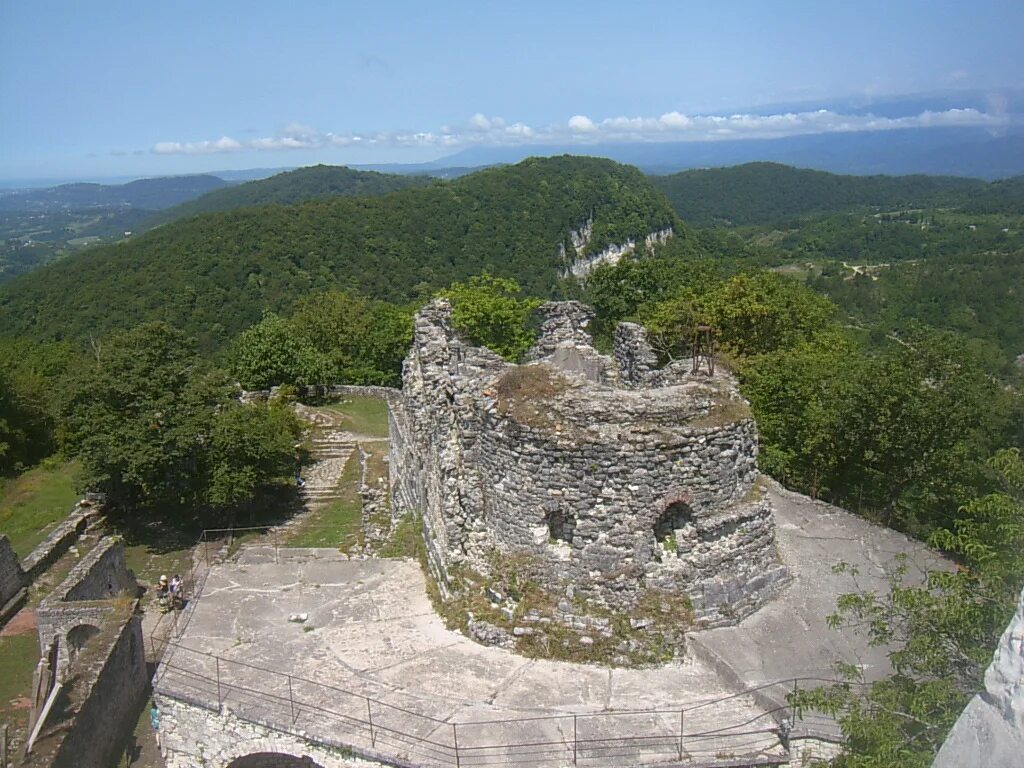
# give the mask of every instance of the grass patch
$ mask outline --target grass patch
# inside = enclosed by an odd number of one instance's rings
[[[708,413],[697,417],[688,422],[687,426],[694,428],[707,428],[724,426],[753,418],[749,405],[738,399],[725,398],[716,396],[711,409]]]
[[[74,481],[77,463],[56,463],[48,461],[5,483],[0,494],[0,531],[7,534],[16,553],[23,559],[40,543],[59,522],[65,519],[80,496],[75,488]]]
[[[361,479],[361,467],[359,453],[353,450],[343,469],[338,485],[342,496],[316,512],[290,530],[282,544],[289,547],[336,547],[347,550],[362,545],[362,502],[358,492]]]
[[[140,582],[156,584],[160,575],[165,574],[170,578],[176,574],[184,577],[190,572],[192,560],[192,548],[195,544],[195,538],[187,538],[182,533],[173,541],[137,543],[125,547],[125,554],[128,567],[133,571]]]
[[[388,426],[389,414],[387,403],[382,399],[369,396],[359,396],[353,395],[340,402],[329,404],[324,409],[345,417],[345,428],[352,432],[372,437],[387,437],[389,430]]]
[[[495,383],[498,411],[524,425],[536,427],[547,427],[553,425],[553,415],[545,403],[563,393],[569,388],[570,382],[555,369],[545,364],[518,365],[505,372]]]
[[[17,705],[30,696],[34,669],[40,658],[37,634],[34,630],[18,635],[0,637],[0,723],[9,725],[11,729],[11,736],[18,744],[23,744],[26,736],[28,709]]]
[[[409,515],[398,521],[387,544],[378,551],[377,556],[383,558],[411,558],[420,560],[425,574],[427,574],[428,592],[433,588],[434,592],[437,590],[425,561],[426,555],[426,546],[423,538],[421,518],[414,515]]]

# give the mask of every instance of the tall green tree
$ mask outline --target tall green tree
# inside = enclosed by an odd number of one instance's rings
[[[485,346],[509,360],[521,360],[536,338],[536,327],[532,325],[533,314],[542,302],[538,299],[524,296],[518,283],[514,280],[486,275],[472,277],[464,283],[457,283],[439,294],[451,300],[453,308],[453,321],[456,328],[463,332],[472,343]]]
[[[231,370],[245,389],[259,390],[282,384],[322,384],[328,376],[328,362],[292,322],[273,313],[267,312],[259,323],[242,332],[232,346],[230,354]]]
[[[300,435],[300,424],[292,414],[269,406],[243,406],[237,402],[238,392],[225,373],[209,367],[199,357],[192,342],[180,332],[163,323],[150,323],[111,337],[99,348],[93,363],[77,372],[62,407],[66,450],[81,460],[83,488],[106,492],[111,509],[151,511],[170,508],[197,510],[222,508],[250,501],[259,488],[289,480],[294,469],[293,441]]]
[[[411,344],[413,331],[412,309],[372,300],[343,291],[332,291],[310,295],[298,303],[291,319],[293,325],[326,361],[327,373],[323,383],[338,383],[396,385],[400,383],[402,361]]]

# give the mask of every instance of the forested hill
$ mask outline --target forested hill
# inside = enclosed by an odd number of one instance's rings
[[[391,301],[410,300],[482,271],[518,279],[533,295],[550,295],[563,266],[557,252],[571,231],[593,217],[591,251],[673,225],[679,238],[686,238],[668,201],[638,169],[601,159],[563,156],[482,171],[459,179],[380,197],[337,197],[292,205],[242,209],[176,221],[120,244],[94,248],[32,272],[0,287],[0,335],[83,340],[150,319],[163,319],[199,338],[206,348],[215,348],[260,318],[264,309],[287,310],[297,297],[337,286]]]
[[[1024,184],[1020,177],[991,183],[973,179],[935,176],[846,176],[770,163],[751,163],[732,167],[688,171],[666,176],[652,176],[652,182],[667,195],[682,219],[696,226],[732,226],[772,224],[811,214],[840,213],[873,208],[924,208],[949,207],[977,213],[996,212],[1024,206]]]
[[[274,204],[285,205],[316,199],[340,196],[379,196],[402,189],[424,187],[435,182],[430,177],[392,174],[355,170],[341,166],[316,165],[281,173],[268,178],[220,189],[161,212],[143,224],[145,229],[174,220],[205,213],[231,210],[244,207]]]
[[[154,211],[177,205],[227,185],[223,179],[210,175],[193,175],[135,180],[126,184],[106,185],[91,183],[75,183],[21,193],[0,196],[0,210],[15,211],[44,211],[62,208],[95,208],[128,207]]]

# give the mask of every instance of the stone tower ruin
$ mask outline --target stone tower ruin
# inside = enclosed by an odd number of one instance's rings
[[[660,368],[641,325],[622,323],[617,327],[613,357],[597,352],[586,329],[593,311],[579,302],[549,303],[540,308],[544,318],[540,336],[524,365],[512,365],[487,349],[467,344],[452,327],[450,304],[436,299],[417,314],[414,343],[404,363],[403,396],[392,408],[392,490],[396,511],[422,514],[431,567],[443,591],[454,569],[465,566],[484,574],[495,556],[522,555],[538,581],[552,592],[589,600],[609,609],[631,609],[649,589],[688,594],[698,624],[712,626],[734,623],[757,609],[789,580],[776,552],[773,516],[757,480],[757,427],[732,375],[720,368],[713,376],[691,373],[689,359]]]

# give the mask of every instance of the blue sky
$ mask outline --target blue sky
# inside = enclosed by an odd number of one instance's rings
[[[967,89],[998,90],[1024,87],[1024,1],[975,2],[605,2],[356,2],[185,0],[59,2],[48,0],[0,0],[0,179],[159,175],[217,169],[432,160],[471,145],[560,142],[703,140],[923,125],[999,125],[999,98],[986,107],[873,119],[836,110],[816,111],[840,98],[866,105],[887,95]],[[759,106],[806,103],[776,114]]]

